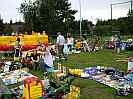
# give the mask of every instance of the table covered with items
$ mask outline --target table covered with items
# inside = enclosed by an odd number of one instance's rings
[[[14,70],[9,70],[8,66],[4,67],[2,67],[3,69],[0,74],[0,78],[4,84],[5,85],[10,88],[9,91],[11,94],[11,95],[16,97],[16,99],[35,99],[51,98],[56,99],[67,99],[71,98],[71,96],[75,99],[80,96],[80,88],[76,86],[71,85],[71,82],[75,79],[72,77],[67,75],[67,74],[64,70],[63,72],[60,70],[54,70],[52,74],[53,75],[52,78],[48,78],[52,76],[48,76],[51,74],[44,73],[44,78],[45,79],[41,80],[36,76],[32,75],[27,68],[22,68]],[[7,98],[10,99],[12,98]],[[74,89],[75,88],[77,89]]]

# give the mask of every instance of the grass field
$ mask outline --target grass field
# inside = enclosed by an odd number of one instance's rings
[[[114,50],[103,50],[101,51],[100,51],[92,53],[84,53],[72,55],[68,61],[65,65],[70,66],[74,66],[76,63],[77,67],[78,68],[82,68],[92,66],[98,65],[103,66],[113,67],[117,69],[125,72],[126,74],[127,68],[127,61],[126,61],[128,57],[133,55],[133,52],[122,52],[121,54],[117,54],[112,51]],[[98,83],[94,81],[90,80],[77,79],[72,83],[80,85],[81,89],[81,95],[80,99],[133,99],[133,94],[132,94],[127,97],[120,97],[115,95],[115,90],[104,85]],[[119,62],[115,60],[120,60]]]
[[[126,72],[127,70],[127,64],[128,60],[127,58],[133,55],[133,52],[129,51],[127,52],[123,52],[119,54],[114,53],[113,50],[101,50],[101,51],[89,53],[84,53],[71,55],[68,60],[65,64],[65,66],[69,66],[73,67],[82,68],[90,66],[102,66],[113,67]]]
[[[129,56],[133,56],[133,52],[131,51],[122,52],[121,54],[117,54],[112,51],[114,50],[101,50],[101,51],[90,53],[72,54],[74,55],[69,56],[68,60],[64,63],[64,65],[72,68],[83,68],[91,66],[98,66],[96,65],[104,66],[113,67],[117,69],[125,72],[126,74],[127,68],[127,59]],[[133,99],[133,94],[128,95],[130,96],[124,97],[120,97],[116,95],[115,94],[115,90],[104,85],[103,85],[91,80],[86,80],[78,78],[74,80],[73,84],[76,85],[80,86],[81,90],[81,95],[80,99]],[[38,76],[42,79],[43,76],[41,72],[30,71],[34,74]],[[120,61],[117,61],[118,60]]]

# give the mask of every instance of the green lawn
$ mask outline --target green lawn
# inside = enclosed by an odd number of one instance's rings
[[[117,68],[119,70],[125,71],[126,73],[127,69],[127,62],[123,61],[125,62],[118,62],[115,60],[126,60],[127,57],[128,59],[128,57],[133,55],[133,52],[124,52],[120,54],[117,54],[115,53],[111,50],[105,50],[101,51],[95,52],[88,54],[90,53],[85,53],[77,54],[70,56],[69,60],[67,61],[65,65],[67,66],[71,66],[75,68],[75,64],[77,67],[78,68],[83,68],[85,67],[98,65],[103,66],[107,66]],[[120,97],[115,95],[115,90],[104,85],[98,83],[94,81],[90,80],[76,79],[73,83],[77,85],[77,84],[80,85],[81,89],[81,98],[79,99],[131,99],[133,98],[133,94],[132,94],[127,97]]]
[[[101,51],[90,53],[72,54],[74,55],[69,56],[68,60],[64,63],[64,66],[67,66],[71,68],[84,68],[86,67],[98,65],[103,66],[113,67],[117,69],[125,72],[126,74],[127,68],[127,62],[125,61],[118,62],[115,60],[128,60],[126,59],[130,56],[133,56],[133,52],[132,51],[124,52],[120,53],[122,54],[117,54],[112,51],[114,50],[101,50]],[[128,95],[130,96],[124,97],[120,97],[115,95],[115,90],[104,85],[103,85],[91,80],[86,80],[78,78],[74,80],[73,84],[76,85],[80,86],[81,90],[81,95],[80,99],[131,99],[133,98],[133,94]],[[43,77],[42,72],[40,72],[30,71],[34,74],[38,76],[42,79]]]
[[[123,97],[117,96],[115,92],[117,92],[115,90],[104,85],[98,83],[92,80],[87,80],[77,79],[73,82],[76,86],[77,84],[80,85],[81,91],[81,95],[80,99],[133,99],[133,94],[128,95],[130,96]]]
[[[68,60],[64,65],[67,66],[79,68],[83,68],[85,67],[98,65],[101,66],[113,67],[126,72],[127,70],[127,64],[126,60],[127,60],[128,57],[133,55],[133,52],[129,51],[130,52],[123,52],[119,54],[114,53],[113,50],[101,50],[101,51],[89,53],[84,53],[71,55]],[[121,61],[119,62],[116,60],[125,60],[125,61]]]

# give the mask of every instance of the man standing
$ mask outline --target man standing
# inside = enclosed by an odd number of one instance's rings
[[[20,43],[20,38],[18,36],[17,39],[15,43],[15,51],[14,55],[15,53],[14,57],[14,61],[20,61],[21,55],[21,47],[22,47]]]
[[[120,51],[120,48],[121,40],[120,36],[116,35],[115,36],[114,42],[115,46],[115,53],[116,51],[119,55]]]
[[[63,50],[65,42],[65,39],[63,35],[62,36],[60,32],[58,32],[57,35],[58,35],[57,39],[56,44],[58,48],[58,54],[60,58],[63,54]]]

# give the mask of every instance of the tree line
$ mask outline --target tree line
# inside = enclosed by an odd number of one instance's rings
[[[75,20],[75,15],[77,12],[77,10],[71,8],[71,2],[70,4],[69,0],[33,0],[24,0],[22,4],[20,5],[19,12],[23,14],[25,28],[23,29],[25,30],[20,32],[32,32],[30,31],[41,32],[46,31],[50,35],[54,35],[58,32],[63,32],[64,34],[70,32],[75,35],[79,35],[80,29],[80,22],[79,20]],[[121,31],[119,32],[123,35],[128,34],[133,34],[133,12],[129,10],[127,17],[122,17],[117,19],[109,20],[98,20],[95,26],[91,21],[86,20],[82,20],[82,34],[93,35],[100,35],[98,36],[107,35],[112,35],[112,31]],[[4,24],[2,19],[0,17],[0,32],[3,32],[4,30]],[[8,31],[11,30],[10,28]],[[9,23],[12,24],[12,22]]]
[[[72,10],[71,7],[71,2],[70,4],[69,0],[36,0],[33,2],[25,0],[26,1],[22,3],[20,8],[20,12],[23,13],[25,21],[32,29],[32,30],[40,32],[43,31],[47,31],[48,33],[52,33],[60,31],[65,33],[66,32],[71,32],[75,34],[79,34],[79,24],[80,24],[79,20],[77,21],[76,21],[74,16],[77,12],[77,10]],[[124,35],[127,34],[133,34],[133,12],[129,10],[127,17],[122,17],[117,19],[102,21],[103,20],[98,20],[96,25],[94,26],[92,22],[87,20],[82,20],[82,34],[95,35],[111,35],[112,31],[120,31],[120,33]]]
[[[127,17],[123,17],[116,19],[105,20],[107,21],[98,20],[96,26],[95,31],[100,35],[112,35],[113,30],[114,31],[118,31],[122,34],[120,35],[133,35],[133,12],[129,10],[128,15],[127,13]]]
[[[69,0],[37,0],[33,2],[29,0],[30,1],[25,0],[21,5],[20,9],[20,13],[23,13],[24,17],[24,19],[27,25],[30,25],[27,27],[31,27],[33,31],[40,32],[45,31],[50,34],[55,34],[53,33],[59,32],[59,31],[64,33],[71,32],[75,34],[79,34],[79,26],[80,22],[79,20],[75,20],[75,16],[74,16],[77,12],[77,10],[73,10],[71,7],[71,2],[70,4]],[[92,22],[87,20],[83,20],[82,23],[82,31],[83,33],[88,32],[90,32],[90,27],[88,26],[92,26]]]

